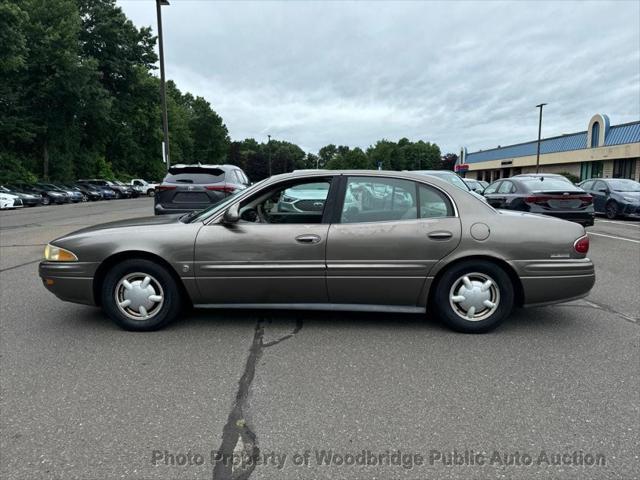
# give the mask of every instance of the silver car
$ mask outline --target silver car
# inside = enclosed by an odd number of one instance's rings
[[[273,177],[250,187],[199,213],[139,218],[89,227],[56,239],[48,245],[38,271],[46,288],[63,300],[101,306],[118,325],[129,330],[156,330],[178,317],[186,304],[199,308],[259,308],[414,312],[435,316],[454,329],[465,332],[486,332],[501,323],[515,307],[561,302],[587,295],[595,281],[594,266],[586,256],[590,244],[582,226],[563,220],[521,212],[498,211],[459,188],[437,178],[408,172],[355,171],[305,171]],[[301,191],[306,198],[313,189],[313,202],[322,202],[322,208],[282,208]]]

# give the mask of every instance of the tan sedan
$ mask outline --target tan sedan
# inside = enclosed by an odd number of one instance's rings
[[[404,172],[314,170],[274,176],[196,214],[141,218],[94,226],[60,237],[47,246],[39,271],[45,286],[62,300],[101,306],[118,325],[131,330],[152,330],[162,327],[177,317],[186,303],[199,308],[257,308],[421,312],[434,316],[460,332],[486,332],[506,319],[514,307],[561,302],[587,295],[595,281],[593,264],[586,256],[590,244],[582,225],[534,214],[496,210],[468,193],[436,178]]]

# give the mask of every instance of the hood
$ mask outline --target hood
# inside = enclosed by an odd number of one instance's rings
[[[78,230],[64,236],[63,238],[79,234],[83,234],[103,230],[124,228],[133,227],[147,227],[155,225],[165,225],[175,223],[179,223],[179,218],[184,214],[178,214],[174,215],[164,215],[136,218],[111,222],[96,225]]]
[[[637,203],[640,202],[640,192],[634,191],[613,191],[613,193],[617,194],[617,195],[622,197],[626,197],[630,199],[633,199],[633,203]]]

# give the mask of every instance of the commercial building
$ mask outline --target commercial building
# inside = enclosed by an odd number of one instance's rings
[[[640,121],[610,126],[608,115],[596,114],[589,121],[587,130],[544,139],[541,140],[539,169],[540,173],[569,173],[583,180],[591,177],[640,179]],[[536,173],[537,139],[528,142],[468,153],[463,148],[460,164],[455,167],[458,172],[465,172],[466,177],[489,181],[524,173]]]

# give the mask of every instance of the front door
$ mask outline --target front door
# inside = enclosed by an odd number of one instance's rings
[[[331,225],[328,235],[327,254],[327,284],[330,303],[416,306],[427,276],[433,265],[453,250],[460,241],[461,229],[459,218],[454,215],[454,208],[447,196],[434,187],[407,180],[378,177],[355,176],[346,178],[346,187],[341,214],[338,222]]]
[[[324,211],[331,184],[331,178],[320,178],[277,185],[258,192],[242,202],[240,206],[241,221],[233,224],[214,223],[201,227],[196,239],[195,252],[195,274],[203,303],[233,304],[240,303],[322,303],[327,302],[325,252],[329,225],[323,222]]]
[[[599,180],[594,183],[592,191],[588,191],[593,197],[594,210],[597,212],[604,212],[608,193],[607,192],[608,190],[605,182]]]

